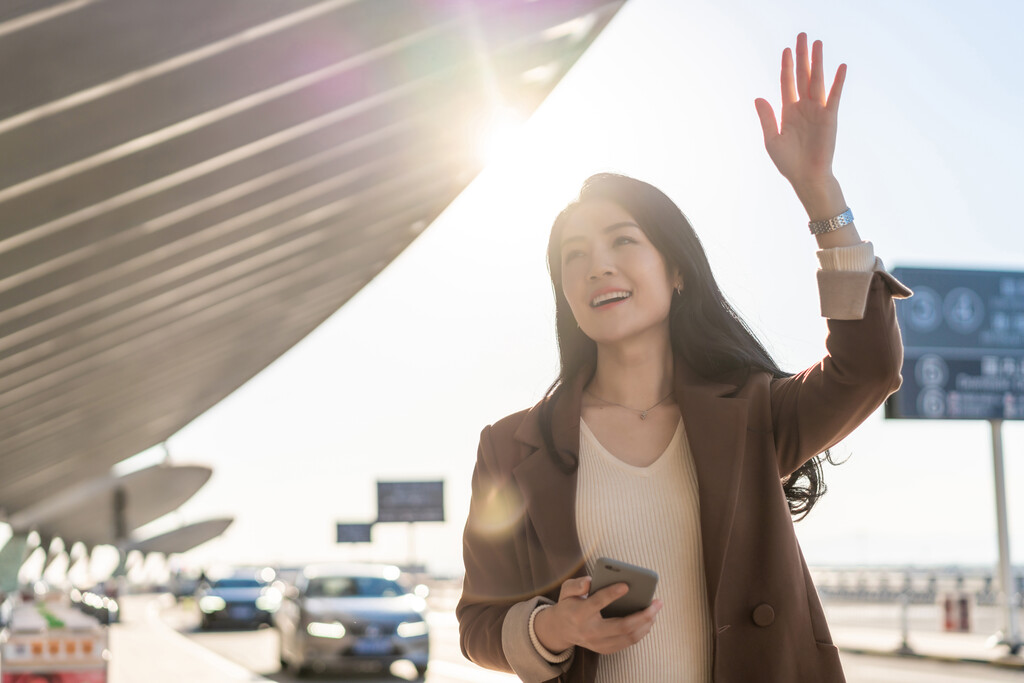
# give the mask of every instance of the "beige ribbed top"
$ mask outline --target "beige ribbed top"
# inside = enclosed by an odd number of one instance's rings
[[[660,576],[655,596],[665,603],[648,635],[638,643],[619,652],[599,657],[597,683],[626,682],[711,682],[712,631],[703,566],[697,479],[682,420],[665,452],[647,468],[628,465],[605,450],[581,418],[580,456],[576,503],[577,529],[591,575],[597,557],[609,557],[652,569]]]

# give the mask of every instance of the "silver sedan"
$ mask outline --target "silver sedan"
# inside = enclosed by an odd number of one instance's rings
[[[301,675],[311,671],[385,668],[397,660],[410,660],[421,677],[426,673],[429,655],[429,640],[427,623],[424,618],[425,601],[408,592],[397,582],[401,572],[392,566],[348,565],[311,565],[303,569],[296,577],[293,585],[284,588],[282,601],[274,616],[274,625],[280,631],[281,665]]]

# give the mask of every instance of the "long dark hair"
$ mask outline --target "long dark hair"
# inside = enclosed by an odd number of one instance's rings
[[[670,339],[674,355],[687,363],[697,374],[708,379],[719,379],[753,371],[769,372],[774,378],[791,376],[778,366],[764,347],[724,297],[716,282],[700,240],[685,215],[663,192],[648,183],[618,174],[602,173],[586,179],[577,199],[570,203],[555,219],[549,240],[547,257],[556,305],[556,330],[560,359],[560,374],[547,392],[540,415],[541,431],[550,453],[555,453],[552,429],[552,410],[559,394],[584,370],[596,365],[597,345],[579,329],[561,287],[561,231],[570,214],[583,203],[598,199],[613,202],[632,216],[665,260],[669,272],[680,272],[685,285],[681,293],[673,295],[669,314]],[[791,513],[797,519],[802,519],[826,491],[820,460],[830,458],[827,452],[811,459],[784,480],[783,487]]]

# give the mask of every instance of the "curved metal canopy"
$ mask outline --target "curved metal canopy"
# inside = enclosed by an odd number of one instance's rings
[[[7,520],[16,534],[35,530],[44,539],[62,538],[67,547],[79,540],[89,547],[106,544],[117,545],[128,540],[130,532],[176,509],[195,494],[210,478],[213,470],[204,466],[174,466],[158,465],[117,477],[111,476],[99,477],[64,489],[60,495],[48,497],[15,513]]]
[[[163,441],[260,371],[343,305],[429,225],[479,171],[471,122],[500,103],[527,115],[541,102],[623,3],[592,0],[273,0],[18,0],[0,7],[0,355],[0,512],[9,516],[90,477],[103,476],[114,463]]]
[[[233,522],[233,518],[219,518],[191,524],[173,530],[132,544],[131,549],[140,551],[146,554],[155,552],[167,555],[178,553],[184,553],[222,534]]]

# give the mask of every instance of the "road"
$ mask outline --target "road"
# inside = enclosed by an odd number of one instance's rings
[[[1024,683],[1024,673],[977,664],[959,664],[922,660],[843,653],[841,656],[849,683],[977,683],[981,681]],[[266,628],[254,631],[225,631],[201,632],[197,630],[198,617],[193,608],[179,606],[163,611],[164,620],[203,647],[271,681],[282,683],[292,683],[299,680],[279,669],[277,632]],[[425,683],[509,683],[519,680],[513,676],[479,668],[464,659],[458,647],[457,623],[451,609],[435,610],[427,618],[431,628],[431,660]],[[330,674],[323,674],[302,679],[323,682],[368,683],[415,680],[415,671],[411,665],[405,666],[400,661],[391,671],[342,677]]]

